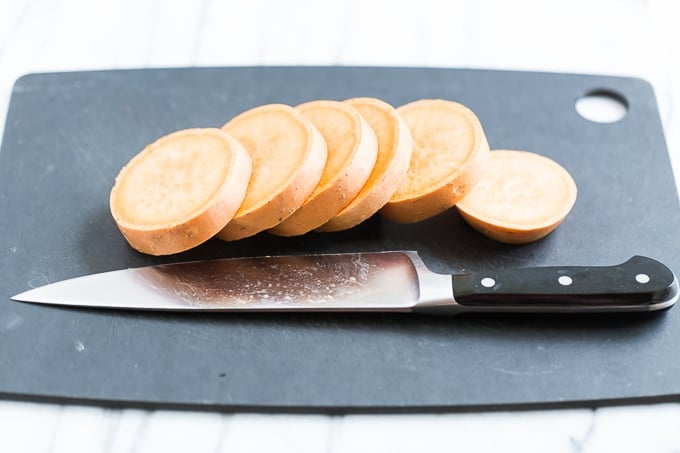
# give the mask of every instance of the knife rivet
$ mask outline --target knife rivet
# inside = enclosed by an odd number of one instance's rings
[[[650,281],[650,277],[646,274],[642,273],[635,275],[635,280],[639,283],[644,284],[648,283]]]
[[[496,283],[494,279],[489,277],[484,277],[486,278],[482,278],[480,282],[483,287],[489,288],[493,287]]]
[[[568,286],[572,284],[573,282],[572,278],[568,276],[564,275],[558,278],[558,283],[563,286]]]

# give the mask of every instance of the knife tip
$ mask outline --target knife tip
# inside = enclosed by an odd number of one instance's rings
[[[35,289],[32,289],[19,293],[10,297],[10,300],[18,302],[35,303],[40,303],[41,301],[35,297]]]
[[[18,302],[30,302],[31,300],[25,296],[26,292],[24,292],[12,296],[11,295],[10,300]]]

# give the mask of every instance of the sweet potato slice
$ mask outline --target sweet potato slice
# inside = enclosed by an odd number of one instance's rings
[[[358,111],[349,105],[341,102],[321,100],[310,102],[297,106],[298,111],[311,121],[318,129],[326,141],[328,149],[328,159],[319,183],[311,195],[295,213],[275,227],[269,230],[273,234],[283,236],[292,236],[304,234],[324,224],[355,198],[368,179],[376,161],[377,153],[377,140],[374,132]]]
[[[232,220],[216,235],[221,239],[229,241],[244,238],[275,226],[298,210],[315,189],[322,176],[327,156],[326,142],[320,133],[302,114],[292,107],[280,104],[270,104],[251,109],[237,116],[222,127],[237,139],[250,154],[253,160],[253,172],[246,196],[241,207]]]
[[[465,220],[474,228],[491,238],[504,243],[517,244],[535,241],[547,235],[559,225],[571,210],[575,202],[577,194],[576,184],[567,170],[549,158],[525,151],[507,150],[496,150],[491,152],[487,168],[481,179],[468,195],[457,203],[457,208]]]
[[[421,221],[440,213],[454,206],[458,200],[467,194],[482,175],[489,152],[489,147],[480,122],[473,112],[463,105],[451,101],[441,100],[425,99],[402,106],[397,109],[410,129],[413,140],[413,151],[409,169],[396,192],[381,211],[383,216],[393,221],[407,223]]]
[[[120,171],[110,195],[110,207],[112,215],[120,230],[131,246],[141,252],[154,255],[164,255],[176,253],[192,248],[206,241],[222,229],[238,210],[244,198],[251,173],[251,157],[236,140],[220,129],[188,129],[169,134],[149,145],[137,155]]]
[[[380,99],[372,98],[354,98],[343,101],[357,109],[374,131],[377,137],[378,145],[378,152],[375,166],[366,183],[355,198],[328,222],[317,229],[317,231],[328,232],[345,230],[357,225],[372,216],[386,204],[395,192],[408,170],[412,152],[412,140],[410,130],[394,107]]]

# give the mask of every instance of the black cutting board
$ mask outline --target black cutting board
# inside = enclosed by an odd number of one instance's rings
[[[390,314],[183,315],[164,313],[96,311],[28,305],[9,301],[10,296],[38,285],[92,273],[165,262],[253,255],[407,249],[418,250],[434,271],[463,272],[514,266],[571,264],[612,265],[638,253],[653,256],[679,271],[678,200],[653,91],[647,82],[629,78],[449,69],[331,67],[160,69],[27,75],[18,80],[13,90],[0,157],[0,394],[6,397],[120,404],[293,411],[432,410],[472,407],[584,404],[676,398],[680,393],[680,308],[654,314],[585,317],[505,316],[442,318]],[[215,239],[190,252],[166,258],[147,257],[129,249],[108,213],[108,194],[118,171],[135,153],[163,134],[189,127],[219,127],[238,112],[267,102],[295,104],[318,98],[338,99],[375,95],[397,106],[421,98],[447,98],[466,104],[478,114],[492,147],[529,149],[553,158],[571,171],[580,192],[573,212],[555,232],[538,243],[521,246],[501,245],[478,234],[463,222],[455,209],[417,225],[399,225],[375,218],[348,232],[281,239],[265,234],[230,244]],[[592,123],[576,114],[574,100],[593,90],[609,90],[625,98],[629,108],[624,120],[609,124]]]

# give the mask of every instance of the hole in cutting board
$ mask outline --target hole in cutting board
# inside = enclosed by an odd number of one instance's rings
[[[590,121],[601,123],[611,123],[619,121],[624,118],[628,110],[628,101],[624,96],[616,92],[604,89],[599,89],[588,92],[580,98],[576,100],[575,107],[577,112],[584,118]]]

